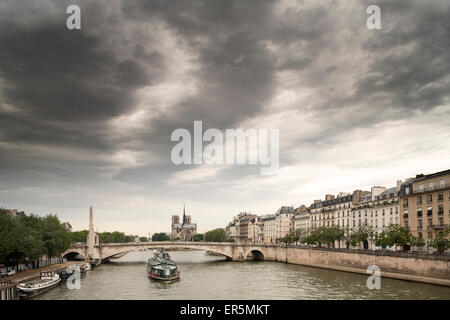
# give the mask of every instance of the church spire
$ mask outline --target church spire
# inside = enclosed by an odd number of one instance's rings
[[[186,222],[185,208],[185,204],[184,203],[183,210],[183,224],[182,222],[183,226]]]

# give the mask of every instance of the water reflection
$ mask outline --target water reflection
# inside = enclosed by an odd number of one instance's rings
[[[241,262],[225,261],[224,257],[209,255],[202,251],[177,251],[169,253],[173,260],[177,262],[181,273],[181,280],[169,283],[148,279],[146,272],[146,262],[153,252],[149,251],[139,252],[138,250],[110,263],[104,264],[90,272],[82,278],[80,290],[70,290],[63,284],[35,298],[38,299],[236,299],[240,300],[245,299],[450,299],[450,288],[425,284],[382,278],[381,283],[381,290],[369,290],[366,286],[367,276],[358,274],[280,263],[259,261]]]

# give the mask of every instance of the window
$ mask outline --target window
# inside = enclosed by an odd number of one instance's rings
[[[385,218],[383,218],[382,221],[382,226],[384,229],[385,225]]]
[[[444,188],[445,186],[445,180],[440,180],[440,188]]]
[[[418,230],[421,230],[422,228],[422,220],[418,220]]]
[[[398,214],[398,207],[395,208],[395,213]]]
[[[438,196],[438,201],[443,201],[444,199],[444,194],[443,193],[439,193]]]
[[[408,218],[408,210],[404,210],[404,218]]]
[[[439,205],[438,208],[438,214],[441,215],[444,213],[443,205]]]
[[[432,216],[432,207],[428,207],[427,210],[427,216]]]
[[[403,204],[406,208],[408,205],[408,200],[409,199],[405,198]]]
[[[418,217],[422,217],[422,208],[418,208],[417,211],[417,215]]]
[[[432,219],[428,219],[427,222],[428,220],[428,224],[427,224],[429,228],[432,227]]]
[[[382,216],[386,215],[385,214],[385,209],[382,209]]]
[[[398,217],[395,217],[395,223],[398,224]]]
[[[432,236],[432,232],[428,232],[428,238],[430,239],[434,238]]]
[[[410,191],[409,187],[405,187],[405,194],[409,194],[410,192]]]
[[[443,218],[439,218],[438,222],[439,220],[439,227],[443,227]]]
[[[391,206],[390,211],[390,215],[394,214],[393,213],[393,208]]]
[[[429,185],[429,189],[432,190],[434,189],[434,182],[430,182]]]
[[[420,195],[418,196],[417,197],[417,204],[422,204],[422,196]]]
[[[422,236],[422,232],[419,232],[418,234],[418,238],[421,239],[422,239],[423,235]]]
[[[427,197],[427,202],[432,202],[432,194],[428,194]]]
[[[419,187],[419,191],[422,192],[423,192],[423,184],[420,184]]]
[[[370,211],[370,216],[373,217],[373,211]]]
[[[405,224],[405,228],[409,228],[408,221],[405,221],[404,224]]]

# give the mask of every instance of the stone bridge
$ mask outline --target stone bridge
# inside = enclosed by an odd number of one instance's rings
[[[106,260],[118,258],[132,251],[136,251],[144,249],[162,249],[169,250],[192,249],[202,250],[225,256],[228,260],[239,261],[244,261],[248,259],[261,260],[279,260],[280,257],[277,257],[278,245],[262,244],[245,244],[210,242],[164,242],[110,243],[94,245],[93,250],[89,248],[87,244],[76,244],[63,253],[64,257],[69,259],[76,258],[82,258],[88,260],[88,257],[95,260],[106,261]]]

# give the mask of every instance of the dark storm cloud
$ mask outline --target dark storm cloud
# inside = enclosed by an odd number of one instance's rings
[[[58,8],[62,14],[49,18],[44,17],[31,25],[12,20],[3,21],[0,33],[0,77],[3,81],[0,95],[2,102],[13,107],[15,112],[2,114],[0,120],[4,138],[9,141],[31,141],[43,143],[66,143],[72,145],[83,145],[87,147],[93,144],[100,148],[106,147],[108,143],[104,126],[106,121],[123,113],[129,112],[134,106],[133,92],[138,88],[153,84],[163,70],[163,59],[156,51],[150,52],[137,48],[135,56],[128,59],[121,59],[116,55],[115,50],[104,43],[104,34],[95,34],[88,30],[70,31],[65,27],[65,6],[61,4]],[[99,16],[91,19],[101,23],[108,24],[106,17]],[[33,8],[22,7],[24,13]]]
[[[448,100],[450,67],[449,50],[449,3],[444,1],[427,4],[417,1],[378,2],[382,11],[382,26],[390,29],[369,31],[365,25],[367,1],[353,2],[343,11],[334,1],[306,5],[300,0],[297,7],[279,8],[280,1],[201,0],[167,1],[82,1],[82,31],[70,31],[65,28],[65,8],[73,1],[52,1],[53,9],[47,8],[47,2],[29,1],[8,1],[0,20],[0,111],[0,142],[78,148],[80,152],[113,154],[117,150],[126,149],[149,154],[161,160],[128,167],[109,163],[105,158],[86,161],[52,159],[52,153],[37,162],[31,153],[14,164],[14,155],[0,158],[3,178],[14,179],[13,171],[29,172],[40,171],[62,176],[66,173],[77,179],[77,170],[83,170],[82,178],[95,177],[113,167],[112,178],[120,181],[150,185],[161,193],[165,191],[164,181],[173,174],[188,168],[175,166],[170,162],[171,134],[176,127],[192,130],[194,120],[202,120],[204,128],[239,128],[243,122],[287,111],[269,108],[278,91],[288,85],[279,74],[288,75],[293,79],[288,89],[295,91],[313,91],[315,96],[288,107],[311,115],[311,121],[322,124],[320,130],[299,138],[281,150],[281,165],[292,164],[303,160],[290,151],[303,145],[321,147],[338,142],[341,134],[359,127],[368,128],[393,116],[406,117],[410,108],[428,111]],[[132,128],[120,137],[111,132],[110,123],[120,117],[129,115],[147,103],[135,94],[140,90],[174,80],[165,78],[168,59],[174,52],[164,52],[160,42],[165,37],[169,38],[179,50],[188,56],[189,74],[197,91],[163,107],[156,105],[140,129]],[[224,182],[235,181],[254,175],[258,168],[248,166],[228,168],[220,172]],[[349,77],[354,84],[350,87],[340,86]],[[10,152],[9,145],[1,145],[0,149],[3,154]],[[165,32],[159,34],[155,26]],[[281,141],[285,131],[281,128]],[[23,171],[28,166],[34,170]]]
[[[388,101],[392,108],[403,107],[409,109],[419,109],[426,110],[441,105],[448,100],[450,93],[450,80],[448,76],[450,72],[450,4],[443,6],[436,3],[431,6],[424,3],[414,5],[410,2],[398,2],[391,10],[401,11],[404,15],[408,15],[411,21],[405,21],[400,17],[394,28],[388,32],[381,33],[378,37],[372,38],[363,45],[364,51],[380,53],[375,59],[367,75],[361,79],[357,87],[356,95],[360,98],[382,93],[388,93],[392,95],[392,100]],[[387,14],[391,7],[391,3],[382,3],[382,7]],[[383,54],[383,51],[389,51],[389,54]]]

